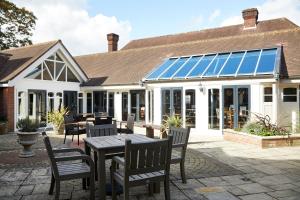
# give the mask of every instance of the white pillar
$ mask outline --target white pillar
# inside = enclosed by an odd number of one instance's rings
[[[149,104],[149,91],[147,90],[145,90],[145,120],[146,124],[149,124],[149,113],[150,109]]]
[[[272,109],[272,122],[277,124],[278,114],[278,106],[280,94],[279,91],[278,83],[273,83],[272,86],[272,104],[273,102]]]
[[[118,121],[122,121],[122,93],[120,90],[119,92],[115,92],[114,95],[114,111],[115,117]]]
[[[83,102],[82,100],[83,104],[83,113],[87,113],[87,93],[82,91],[83,95]]]
[[[131,94],[129,90],[128,93],[128,115],[131,114]]]
[[[186,90],[187,89],[183,88],[182,93],[182,117],[183,127],[186,127],[186,103],[185,96]]]

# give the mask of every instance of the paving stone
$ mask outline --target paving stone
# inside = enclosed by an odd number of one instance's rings
[[[239,196],[240,199],[245,200],[272,200],[274,199],[270,196],[266,194],[262,193],[260,194],[254,194],[242,196]]]
[[[268,186],[269,185],[277,185],[281,184],[292,183],[293,181],[289,178],[283,175],[274,175],[270,176],[266,176],[257,178],[253,178],[251,179],[255,182],[261,183],[260,184]]]
[[[277,198],[277,200],[299,200],[300,198],[300,196],[292,196],[294,197],[289,197]]]
[[[18,190],[19,186],[0,186],[0,197],[7,196],[13,196],[17,190]]]
[[[11,196],[7,197],[0,197],[0,200],[19,200],[23,197],[21,196]]]
[[[33,194],[41,194],[45,193],[43,194],[48,194],[49,188],[50,188],[50,184],[36,184],[32,193]]]
[[[238,200],[238,198],[229,193],[225,191],[224,192],[220,192],[214,193],[215,192],[209,193],[202,194],[208,199],[211,200]]]
[[[27,195],[22,197],[22,200],[53,200],[54,198],[54,196],[52,195],[38,194],[34,194],[32,195]],[[64,198],[59,198],[62,199]]]
[[[223,186],[224,189],[232,194],[237,196],[241,195],[245,195],[248,194],[248,193],[240,188],[239,188],[235,186]]]
[[[261,185],[257,183],[250,183],[248,184],[240,185],[236,186],[250,194],[257,193],[268,192],[272,190],[268,188]]]
[[[198,179],[200,182],[207,186],[220,186],[229,185],[231,184],[227,182],[219,177],[213,177],[209,178],[206,178]]]
[[[28,195],[32,194],[33,188],[34,190],[34,185],[22,185],[18,190],[16,193],[16,195]]]
[[[204,187],[206,186],[198,181],[199,180],[193,179],[187,179],[187,183],[182,183],[182,181],[180,180],[173,181],[173,182],[178,188],[183,190],[186,189],[195,189],[200,187]]]
[[[296,188],[297,186],[290,183],[286,183],[288,184],[273,185],[272,185],[268,187],[274,190],[283,190]]]
[[[21,181],[25,180],[28,176],[29,174],[30,173],[23,170],[15,170],[13,171],[7,171],[0,177],[0,181],[2,182],[6,182]]]
[[[282,191],[269,192],[268,194],[273,197],[277,198],[278,197],[286,197],[295,196],[299,196],[300,198],[300,193],[296,192],[292,190],[280,190]]]
[[[244,176],[240,175],[235,175],[233,176],[223,176],[220,178],[224,179],[224,180],[232,185],[237,185],[242,184],[251,183],[251,180],[246,180]]]
[[[189,199],[194,200],[206,200],[207,198],[197,192],[193,189],[184,189],[186,190],[182,190],[182,191]]]

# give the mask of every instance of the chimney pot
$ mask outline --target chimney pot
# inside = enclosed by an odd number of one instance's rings
[[[118,35],[114,33],[109,33],[108,35],[107,33],[108,47],[108,52],[117,51],[118,49],[118,45],[119,35]]]
[[[245,29],[250,28],[256,28],[257,20],[258,20],[258,16],[259,12],[258,12],[257,8],[248,8],[250,9],[246,9],[242,11],[242,15],[244,20],[244,27]]]

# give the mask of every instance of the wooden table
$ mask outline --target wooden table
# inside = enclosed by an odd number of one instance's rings
[[[96,153],[97,151],[98,159],[97,164],[98,176],[99,192],[99,196],[101,200],[105,200],[106,198],[106,174],[105,159],[105,155],[115,153],[125,152],[125,141],[126,139],[130,139],[133,143],[139,143],[155,141],[155,139],[149,138],[144,135],[134,134],[123,134],[125,135],[106,136],[98,137],[94,137],[84,138],[85,146],[85,150],[87,155],[90,155],[90,150],[93,149]]]

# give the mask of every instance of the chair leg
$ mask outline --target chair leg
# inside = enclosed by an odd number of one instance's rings
[[[52,173],[51,178],[51,183],[49,191],[49,195],[53,195],[53,192],[55,183],[55,179]]]
[[[60,181],[58,180],[56,180],[56,187],[55,196],[55,200],[59,200],[60,188]]]
[[[113,177],[113,175],[111,175],[111,182],[112,186],[111,184],[112,188],[112,200],[116,200],[116,182]]]
[[[123,196],[124,194],[124,200],[129,200],[129,189],[127,185],[125,183],[123,187],[123,193],[124,191]]]
[[[185,168],[184,161],[181,161],[180,164],[180,169],[182,181],[182,183],[186,184],[184,183],[186,183]]]
[[[97,168],[98,170],[97,165],[98,161],[97,163],[98,157],[97,159],[97,154],[94,150],[94,156],[95,170],[95,180],[98,181],[98,171]]]
[[[66,141],[66,133],[64,139],[64,145]]]
[[[95,199],[95,182],[93,177],[94,175],[95,174],[91,173],[91,178],[90,176],[89,181],[90,189],[89,187],[90,191],[90,199],[93,200]]]
[[[169,177],[166,177],[164,182],[164,186],[165,200],[170,200],[170,194],[169,181]]]
[[[78,147],[79,145],[79,133],[78,135]]]
[[[72,137],[72,141],[73,143],[74,136],[73,134]]]
[[[88,188],[86,187],[87,183],[86,185],[87,181],[86,183],[87,179],[85,178],[83,178],[82,181],[82,186],[83,190],[86,190]]]

